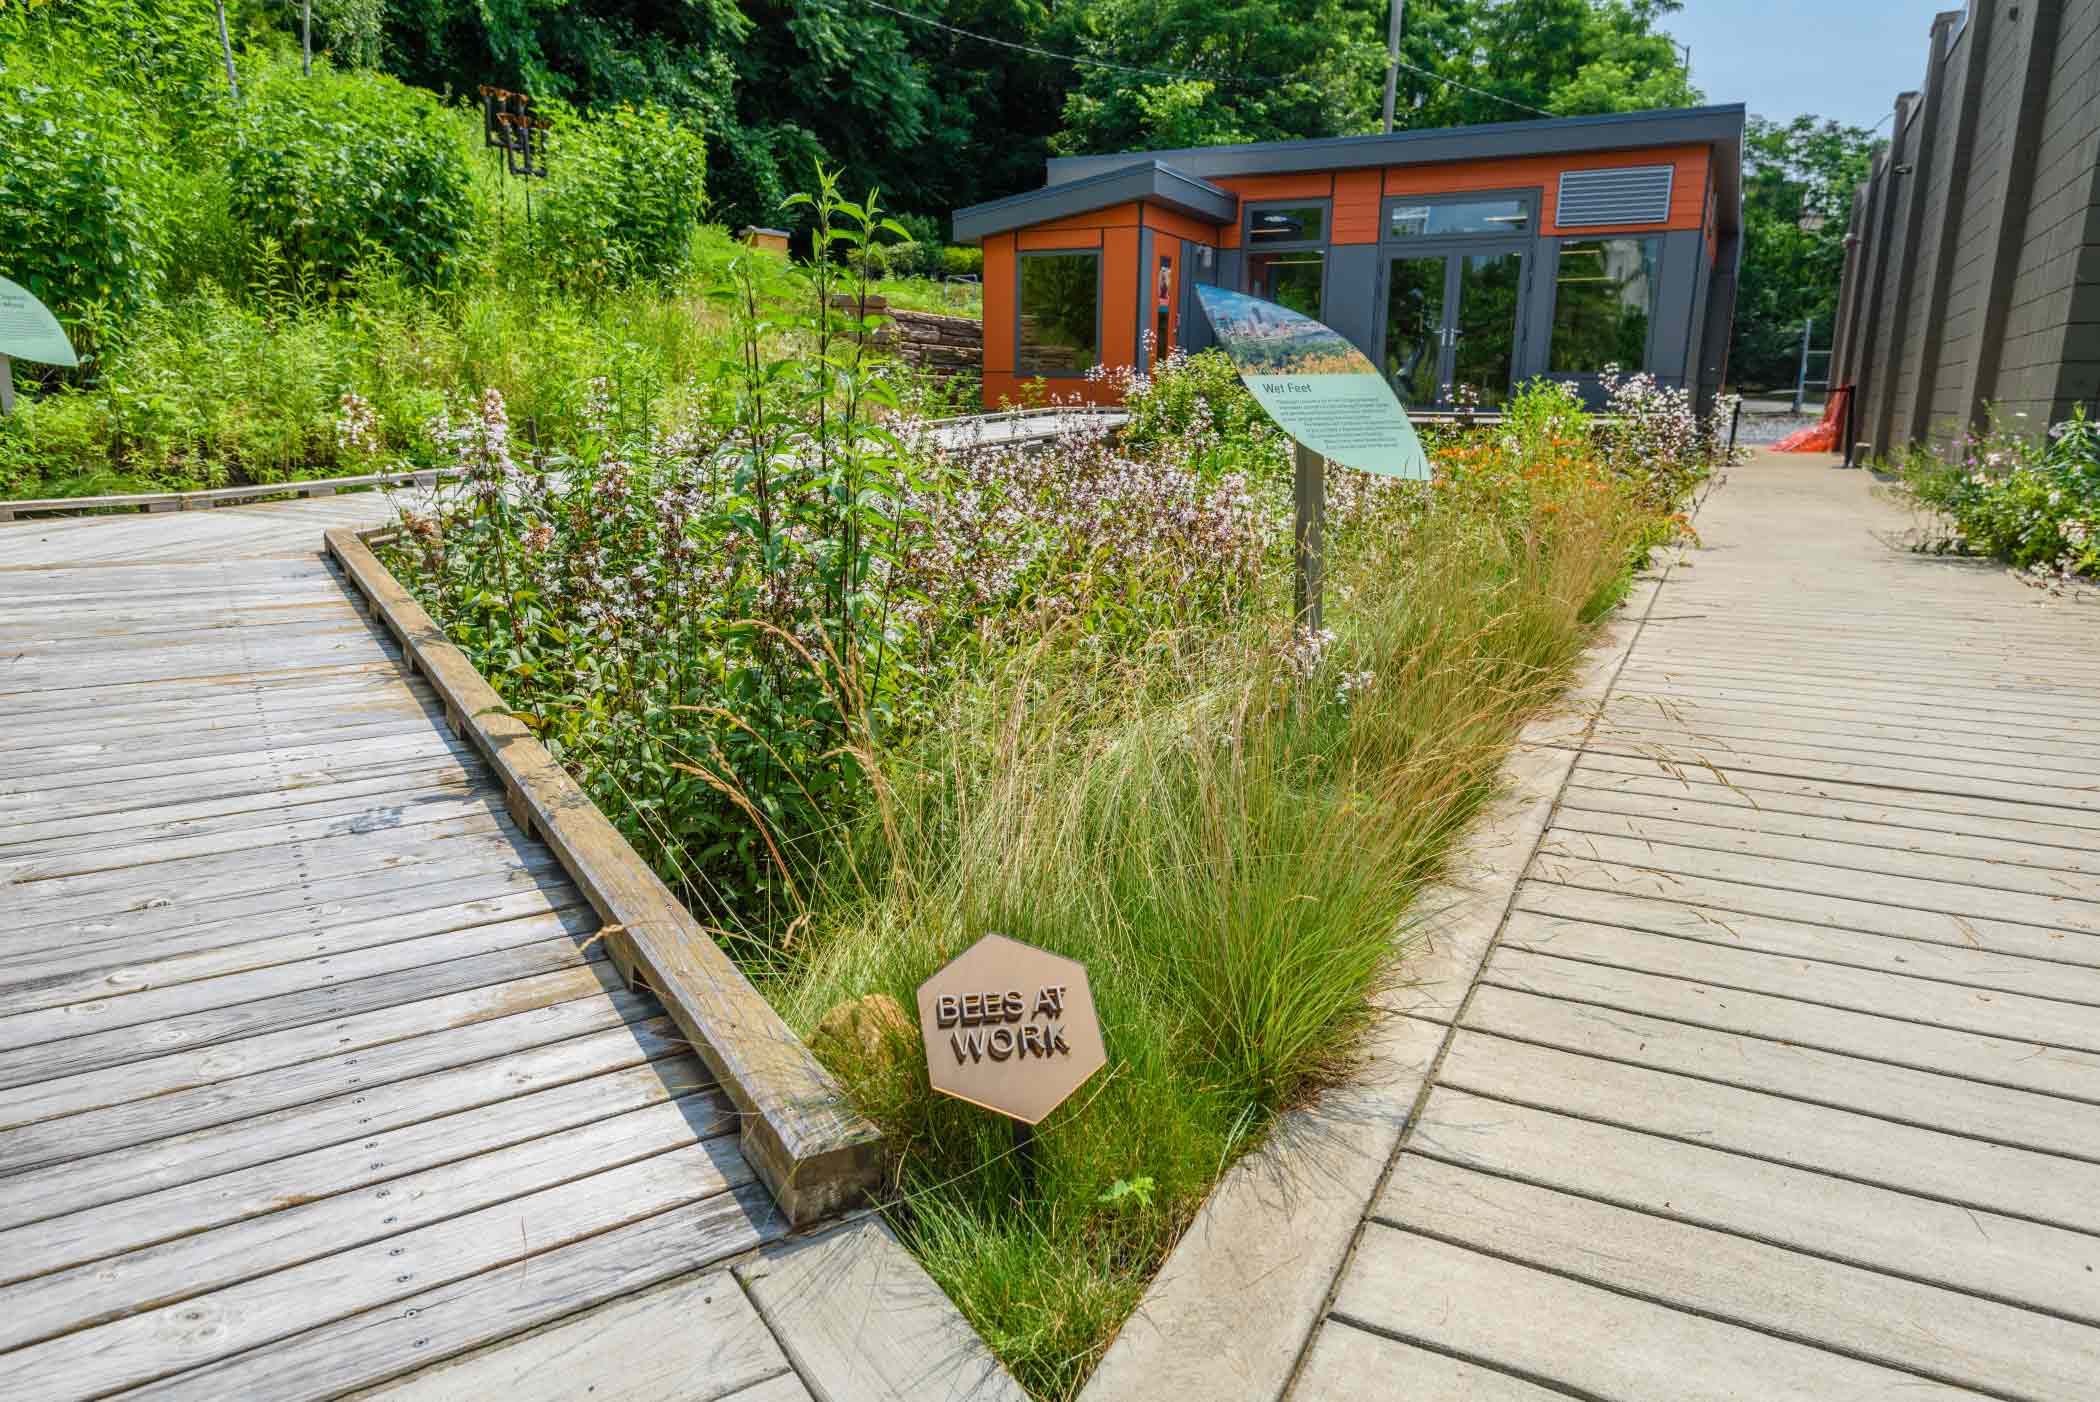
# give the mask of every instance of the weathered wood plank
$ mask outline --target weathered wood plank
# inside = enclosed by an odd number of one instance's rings
[[[104,860],[87,862],[87,871],[51,871],[60,864],[40,858],[0,858],[0,880],[19,923],[16,935],[30,938],[39,926],[59,918],[74,920],[127,910],[145,902],[164,901],[172,908],[209,910],[213,904],[298,888],[317,871],[340,873],[464,860],[477,854],[498,864],[528,842],[508,817],[483,812],[400,827],[379,826],[365,832],[299,838],[280,828],[256,830],[251,850],[140,860],[121,865]]]
[[[1577,921],[1550,918],[1522,912],[1511,916],[1502,947],[1516,966],[1540,967],[1528,954],[1645,976],[1680,980],[1718,990],[1753,993],[2012,1041],[2100,1053],[2100,1012],[2079,1003],[1946,984],[1910,973],[1850,968],[1842,964]]]
[[[451,1065],[444,1048],[459,1047],[461,1059],[470,1055],[474,1039],[456,1035],[480,1023],[505,1020],[572,1001],[602,999],[616,982],[601,955],[578,967],[391,1006],[339,1019],[31,1082],[0,1091],[0,1123],[15,1130],[0,1147],[0,1171],[19,1169],[89,1151],[101,1133],[143,1138],[239,1117],[243,1104],[259,1109],[268,1094],[251,1078],[278,1071],[279,1093],[311,1098],[328,1093],[333,1074],[347,1087],[373,1084],[384,1068],[395,1068],[395,1076]],[[127,1103],[155,1098],[150,1120]],[[625,995],[630,1013],[644,1012],[636,995]]]
[[[1938,940],[2028,957],[2090,965],[2100,959],[2089,934],[2050,926],[1935,909],[1931,905],[1911,906],[1674,871],[1664,878],[1649,867],[1557,859],[1533,867],[1532,883],[1696,907],[1725,928],[1737,913],[1921,940]]]
[[[83,1022],[116,1024],[137,1014],[116,1005],[133,997],[204,980],[230,980],[202,996],[215,1003],[223,992],[281,991],[274,968],[317,960],[311,969],[285,975],[316,986],[386,971],[426,956],[419,942],[434,936],[456,936],[461,952],[474,952],[501,935],[479,933],[483,927],[515,922],[553,920],[555,929],[574,935],[588,934],[601,923],[565,879],[515,890],[522,873],[502,872],[485,880],[486,891],[463,901],[450,885],[440,892],[414,886],[396,893],[401,912],[329,927],[315,932],[292,931],[224,944],[225,929],[204,935],[204,948],[140,944],[84,950],[41,951],[43,958],[26,958],[0,966],[0,1014],[11,1015],[86,1003],[111,1005],[81,1012]]]
[[[2082,831],[1977,817],[1953,820],[1934,814],[1899,812],[1843,802],[1779,798],[1752,805],[1748,795],[1736,795],[1715,785],[1693,793],[1667,779],[1649,784],[1623,779],[1609,785],[1571,784],[1561,800],[1563,823],[1578,829],[1593,817],[1605,815],[1645,823],[1680,821],[1694,826],[1833,842],[2033,869],[2100,876],[2100,852]]]
[[[281,1210],[0,1288],[0,1354],[141,1313],[150,1317],[173,1305],[284,1271],[288,1291],[301,1279],[331,1298],[328,1307],[346,1313],[387,1298],[387,1289],[368,1275],[338,1273],[344,1255],[369,1257],[372,1242],[389,1243],[385,1256],[408,1265],[421,1235],[477,1213],[484,1228],[495,1204],[540,1194],[735,1133],[734,1114],[720,1098],[702,1095],[635,1110],[336,1196],[292,1204]],[[732,1145],[715,1143],[709,1160],[719,1169],[737,1161]],[[456,1255],[465,1241],[456,1237],[439,1258]],[[487,1268],[470,1257],[469,1269]]]
[[[1519,893],[1516,909],[1535,916],[1574,921],[1587,921],[1734,947],[1914,976],[1976,989],[2007,992],[2077,1004],[2100,1005],[2100,971],[2088,964],[2020,955],[1959,939],[1911,938],[1725,912],[1709,913],[1691,905],[1596,892],[1546,883],[1528,883]],[[2044,943],[2059,949],[2073,941],[2069,937]]]
[[[1337,1318],[1523,1376],[1552,1378],[1585,1397],[1666,1397],[1678,1402],[1735,1402],[1751,1396],[1766,1402],[1826,1402],[1834,1396],[1877,1402],[1972,1398],[1969,1392],[1752,1330],[1657,1305],[1380,1224],[1370,1225],[1334,1304]],[[1580,1346],[1571,1346],[1566,1323],[1583,1320]],[[1486,1299],[1499,1302],[1493,1311],[1479,1307]]]
[[[2092,1238],[2085,1234],[1693,1144],[1437,1087],[1430,1098],[1408,1151],[1660,1216],[1770,1242],[1800,1252],[2100,1325],[2100,1280]]]
[[[0,1284],[11,1284],[188,1236],[377,1185],[689,1095],[706,1094],[711,1087],[699,1062],[681,1050],[666,1050],[659,1059],[522,1094],[131,1197],[36,1221],[0,1233]]]
[[[436,952],[421,966],[336,984],[292,989],[278,994],[218,1007],[200,1003],[189,1011],[98,1031],[76,1029],[73,1035],[12,1044],[0,1050],[0,1088],[58,1079],[263,1035],[276,1035],[323,1022],[342,1024],[380,1011],[501,986],[509,997],[521,981],[575,969],[589,961],[575,936],[559,935],[447,959]],[[46,1029],[64,1021],[64,1016],[24,1015]],[[12,1039],[37,1028],[6,1028],[6,1019],[0,1027]]]
[[[379,1067],[382,1079],[347,1081],[341,1066],[294,1069],[260,1084],[273,1094],[252,1107],[252,1114],[220,1116],[214,1123],[156,1138],[150,1130],[111,1130],[100,1143],[83,1143],[74,1157],[10,1177],[0,1200],[0,1227],[10,1227],[93,1208],[378,1134],[649,1062],[686,1050],[661,1015],[622,1023],[620,1010],[601,1000],[578,1000],[517,1019],[488,1024],[449,1039],[449,1048],[398,1046]],[[481,1059],[453,1066],[454,1053]],[[410,1062],[405,1052],[439,1052]]]
[[[1852,1266],[1819,1259],[1768,1244],[1414,1156],[1403,1156],[1376,1207],[1379,1221],[1657,1303],[1960,1387],[2019,1397],[2071,1398],[2100,1374],[2100,1329]]]
[[[420,899],[445,905],[466,899],[465,885],[487,879],[561,890],[568,882],[551,854],[512,848],[513,857],[466,839],[456,854],[438,854],[421,861],[384,863],[345,875],[310,879],[300,886],[231,897],[202,906],[177,906],[169,896],[142,897],[136,909],[84,915],[44,923],[38,936],[0,939],[0,960],[10,945],[26,948],[33,959],[47,941],[75,942],[81,947],[142,949],[166,936],[173,941],[188,931],[198,939],[187,946],[201,948],[248,938],[266,921],[274,928],[307,930],[324,928],[351,913],[368,914],[363,897],[372,892],[426,887],[438,888]],[[449,887],[460,892],[448,897],[442,893]]]
[[[92,850],[96,847],[213,832],[331,813],[378,811],[410,802],[420,795],[443,796],[447,791],[484,784],[487,776],[477,760],[471,766],[445,758],[425,768],[383,769],[366,777],[285,790],[265,789],[210,797],[143,802],[136,808],[114,812],[15,822],[0,827],[0,850],[16,856],[41,850]]]
[[[1750,1035],[1522,991],[1497,984],[1482,984],[1475,992],[1462,1025],[1496,1036],[1802,1100],[1979,1139],[2100,1162],[2100,1118],[2050,1095],[1855,1057],[1790,1040]]]
[[[225,1398],[268,1395],[275,1402],[320,1402],[577,1312],[593,1302],[630,1293],[777,1239],[787,1228],[762,1188],[750,1186],[658,1212],[505,1268],[418,1293],[282,1341],[269,1350],[254,1350],[172,1377],[141,1390],[140,1397],[218,1402]]]
[[[1462,1030],[1450,1046],[1438,1083],[1474,1093],[1916,1193],[1961,1205],[2089,1232],[2100,1228],[2100,1165],[1950,1135],[1786,1098],[1565,1053]]]
[[[1641,972],[1545,958],[1513,949],[1500,952],[1483,977],[1498,986],[1820,1048],[1825,1050],[2087,1102],[2100,1103],[2100,1059],[2091,1052],[2005,1038]]]
[[[1415,1346],[1338,1320],[1325,1323],[1316,1337],[1298,1381],[1297,1395],[1309,1398],[1351,1398],[1369,1402],[1458,1402],[1564,1402],[1566,1393],[1537,1386],[1512,1375]]]
[[[503,1339],[471,1355],[420,1372],[369,1395],[376,1402],[451,1402],[466,1398],[502,1398],[509,1402],[570,1402],[584,1396],[595,1402],[711,1402],[752,1397],[748,1391],[789,1373],[787,1361],[762,1320],[728,1271],[713,1271],[670,1281],[562,1320],[521,1337]]]
[[[2100,831],[2100,816],[2075,809],[1943,791],[1787,775],[1727,770],[1724,778],[1697,764],[1659,762],[1655,757],[1584,752],[1577,761],[1578,782],[1615,787],[1621,779],[1672,784],[1703,801],[1723,802],[1730,793],[1749,803],[1833,801],[1871,805],[1895,815],[1887,821],[1945,824],[1955,830],[1972,816],[2036,826],[2043,841],[2080,843],[2091,840],[2083,835]]]
[[[371,834],[421,834],[436,838],[433,825],[507,816],[499,793],[486,786],[429,786],[420,784],[356,802],[317,805],[318,809],[283,808],[271,813],[243,815],[244,821],[200,834],[193,829],[147,835],[133,832],[128,840],[111,832],[99,843],[74,840],[60,850],[44,853],[25,851],[19,843],[0,847],[0,867],[11,869],[17,884],[169,862],[221,856],[241,850]]]
[[[922,1398],[980,1399],[984,1402],[1026,1402],[1027,1396],[986,1349],[980,1338],[878,1217],[866,1217],[818,1236],[772,1249],[735,1269],[802,1379],[820,1398],[864,1402],[911,1402]]]

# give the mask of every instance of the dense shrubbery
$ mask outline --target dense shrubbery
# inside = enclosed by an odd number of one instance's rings
[[[365,73],[300,75],[296,68],[279,67],[253,86],[232,116],[226,165],[231,211],[249,242],[271,241],[298,273],[327,282],[339,282],[361,266],[378,260],[396,267],[413,282],[441,281],[468,236],[474,214],[467,202],[468,172],[458,127],[432,97],[381,75]]]
[[[681,267],[703,216],[706,151],[700,134],[658,110],[621,106],[592,118],[564,113],[548,137],[552,156],[530,241],[543,266],[563,283],[587,289],[622,287],[673,273]]]
[[[1951,460],[1921,447],[1897,465],[1909,495],[1936,515],[1942,525],[1925,539],[1924,549],[1993,556],[2019,569],[2030,583],[2059,590],[2079,578],[2100,578],[2100,424],[2088,419],[2081,405],[2072,416],[2037,437],[1995,417],[1988,433],[1958,438]]]

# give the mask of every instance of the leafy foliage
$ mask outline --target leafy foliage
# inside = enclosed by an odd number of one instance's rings
[[[1769,387],[1791,385],[1797,373],[1799,343],[1804,317],[1816,319],[1816,346],[1829,347],[1844,259],[1844,244],[1854,187],[1868,175],[1874,143],[1867,131],[1805,116],[1783,125],[1752,116],[1746,137],[1744,221],[1745,256],[1741,272],[1730,371],[1735,383]]]
[[[1943,527],[1924,538],[1923,549],[1992,556],[2019,569],[2030,583],[2059,592],[2079,579],[2100,579],[2100,428],[2079,406],[2071,418],[2050,427],[2045,436],[2021,431],[2017,423],[1995,415],[1989,431],[1979,435],[1963,434],[1948,457],[1926,447],[1914,449],[1898,466],[1906,490],[1917,503],[1935,514]]]
[[[379,74],[320,72],[306,80],[293,68],[279,67],[253,86],[234,116],[227,169],[233,212],[252,234],[272,240],[295,266],[327,281],[337,281],[377,254],[420,282],[440,282],[466,237],[473,215],[466,202],[468,175],[457,129],[433,97]]]
[[[656,108],[638,109],[622,104],[587,120],[568,113],[558,120],[549,137],[549,174],[532,239],[540,261],[562,281],[582,287],[617,287],[670,274],[682,266],[703,215],[706,150],[698,133]]]

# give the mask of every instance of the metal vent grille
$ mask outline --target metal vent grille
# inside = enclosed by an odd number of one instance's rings
[[[1668,220],[1674,166],[1660,165],[1562,173],[1554,222],[1563,227],[1660,223]]]

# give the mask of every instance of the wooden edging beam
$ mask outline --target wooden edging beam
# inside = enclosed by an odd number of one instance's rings
[[[463,476],[461,468],[380,473],[350,477],[269,484],[260,484],[182,492],[145,493],[88,497],[0,501],[0,523],[24,514],[78,512],[140,508],[150,512],[187,511],[277,497],[314,498],[332,496],[339,491],[369,487],[408,486],[432,487],[440,480]]]
[[[848,1105],[838,1084],[705,930],[370,550],[365,535],[347,528],[326,531],[327,551],[443,701],[449,724],[493,767],[518,824],[546,842],[605,923],[604,943],[625,980],[653,991],[740,1112],[742,1150],[789,1219],[799,1226],[837,1212],[872,1186],[880,1170],[881,1140],[875,1127]]]

